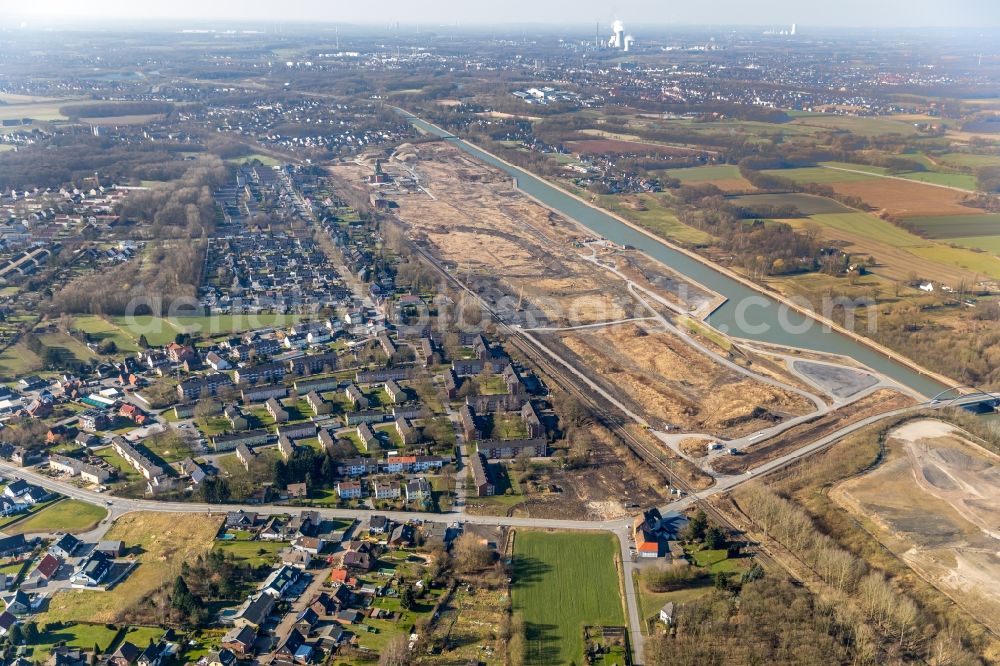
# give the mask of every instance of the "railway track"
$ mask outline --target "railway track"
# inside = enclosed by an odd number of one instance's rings
[[[695,505],[720,526],[738,534],[744,532],[724,514],[698,495],[688,482],[678,475],[662,458],[659,450],[640,440],[627,430],[622,422],[622,417],[601,405],[594,396],[523,336],[518,329],[507,324],[482,298],[463,282],[444,269],[430,253],[415,244],[410,245],[434,271],[440,274],[445,281],[452,284],[476,299],[491,318],[508,336],[508,341],[534,363],[553,381],[584,404],[591,412],[601,425],[617,436],[635,455],[670,482],[671,486],[679,489],[692,498]],[[777,561],[763,550],[760,544],[753,543],[751,552],[763,566],[780,566]]]

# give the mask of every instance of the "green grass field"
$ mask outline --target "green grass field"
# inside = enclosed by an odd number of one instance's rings
[[[226,554],[232,554],[234,558],[253,567],[263,564],[272,565],[278,560],[277,552],[287,546],[288,542],[252,541],[232,541],[216,540],[213,550],[220,551]]]
[[[138,338],[145,334],[148,344],[155,346],[165,345],[174,340],[178,333],[201,334],[204,338],[225,335],[262,327],[289,325],[301,319],[301,315],[261,314],[238,315],[184,316],[163,318],[146,315],[122,316],[104,318],[91,315],[75,316],[75,326],[81,330],[103,339],[112,339],[120,351],[138,351]]]
[[[38,370],[42,367],[41,361],[37,355],[30,351],[22,341],[5,350],[0,356],[0,373],[7,377],[14,378],[18,375],[24,374]]]
[[[696,183],[714,180],[723,180],[738,179],[742,177],[737,166],[733,165],[714,165],[710,166],[695,167],[676,169],[671,169],[664,171],[665,175],[679,179],[683,183]]]
[[[108,339],[113,340],[119,351],[128,352],[138,352],[137,336],[128,335],[120,328],[111,322],[95,315],[79,315],[74,317],[74,326],[80,330],[103,340]]]
[[[602,207],[665,238],[686,244],[701,244],[710,242],[713,238],[709,234],[680,222],[673,213],[666,208],[659,199],[651,195],[638,195],[646,210],[637,210],[623,205],[620,199],[614,196],[603,196],[598,198],[598,204]]]
[[[926,259],[940,263],[959,267],[986,276],[996,279],[1000,279],[1000,259],[989,252],[977,253],[964,248],[954,248],[939,243],[931,246],[908,248],[909,252]]]
[[[975,250],[980,250],[993,253],[1000,256],[1000,236],[994,235],[990,236],[978,236],[960,237],[947,239],[947,243],[951,243]]]
[[[77,500],[64,500],[55,503],[21,521],[4,528],[5,532],[13,534],[20,533],[65,531],[63,532],[80,532],[90,530],[107,516],[107,511],[102,507],[90,503]]]
[[[986,166],[995,166],[1000,165],[1000,155],[983,155],[964,153],[947,153],[935,158],[939,162],[960,167],[976,168]]]
[[[512,598],[514,610],[523,614],[526,626],[527,664],[557,664],[583,663],[583,628],[585,624],[624,625],[619,579],[614,562],[617,549],[616,539],[609,534],[553,533],[519,529],[514,542],[514,580]]]
[[[270,156],[262,154],[253,154],[242,157],[229,159],[225,161],[234,164],[242,164],[251,161],[255,159],[260,161],[265,166],[276,166],[282,164],[282,161]]]
[[[973,174],[953,173],[948,173],[936,171],[926,171],[924,172],[907,172],[896,174],[900,177],[915,181],[952,187],[973,191],[978,190],[978,179]]]
[[[97,645],[104,652],[112,645],[119,633],[118,628],[110,628],[102,624],[89,624],[77,623],[62,627],[58,629],[47,629],[42,632],[37,643],[32,647],[31,660],[43,663],[47,658],[52,648],[59,644],[91,650]]]

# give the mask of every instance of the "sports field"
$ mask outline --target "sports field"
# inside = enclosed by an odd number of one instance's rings
[[[618,545],[611,534],[589,534],[519,530],[516,534],[514,545],[514,580],[512,598],[514,611],[522,613],[526,628],[527,663],[543,665],[583,663],[583,625],[625,625],[618,574],[614,563]]]

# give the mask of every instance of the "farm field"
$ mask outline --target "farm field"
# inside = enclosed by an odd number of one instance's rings
[[[107,516],[107,511],[102,507],[86,502],[70,499],[54,503],[23,520],[6,527],[3,531],[9,534],[40,532],[83,532],[93,528]]]
[[[811,183],[824,184],[844,182],[852,182],[862,180],[868,180],[878,177],[874,174],[870,175],[854,172],[842,171],[821,167],[800,167],[802,168],[774,169],[761,171],[766,175],[789,179],[797,183]]]
[[[884,178],[873,178],[856,181],[831,183],[830,185],[838,194],[857,197],[873,207],[896,217],[917,217],[957,215],[974,215],[981,214],[982,210],[963,205],[963,201],[967,195],[962,192],[913,181]]]
[[[137,336],[133,337],[111,322],[97,315],[79,315],[74,317],[74,326],[80,330],[92,335],[102,340],[110,339],[114,342],[119,351],[126,352],[138,352]]]
[[[614,153],[623,153],[651,155],[655,154],[664,155],[690,155],[693,150],[686,148],[681,148],[662,144],[602,138],[566,142],[565,147],[579,155]]]
[[[753,206],[795,206],[803,216],[851,212],[851,209],[838,202],[828,198],[816,195],[797,193],[767,193],[765,194],[750,194],[727,197],[728,201],[734,205]]]
[[[912,180],[951,187],[955,187],[975,192],[978,188],[978,179],[973,174],[955,173],[951,173],[936,171],[916,171],[912,172],[906,172],[894,175]]]
[[[905,135],[913,135],[918,132],[912,123],[896,120],[889,117],[864,117],[814,113],[797,117],[791,121],[790,125],[821,129],[846,130],[862,136],[872,136],[895,133]]]
[[[1000,512],[1000,486],[995,473],[1000,457],[974,444],[952,425],[937,420],[926,419],[908,422],[890,432],[887,439],[887,455],[883,462],[863,475],[841,482],[830,493],[830,497],[857,517],[864,528],[910,567],[993,630],[1000,628],[1000,592],[995,584],[1000,572],[1000,539],[995,530]]]
[[[782,220],[799,230],[812,222],[820,224],[822,238],[842,245],[845,251],[858,255],[876,257],[877,265],[871,269],[873,273],[898,281],[907,280],[914,271],[920,278],[953,285],[963,280],[970,282],[985,276],[1000,277],[1000,262],[996,257],[962,248],[952,248],[943,242],[922,238],[904,229],[873,215],[858,212],[838,215],[817,215],[807,218]]]
[[[708,166],[664,170],[663,175],[678,179],[684,184],[712,184],[726,192],[749,192],[755,190],[754,186],[741,175],[738,168],[734,165],[714,165]]]
[[[129,115],[98,117],[81,117],[79,121],[92,126],[107,126],[144,124],[165,118],[163,114],[136,114]]]
[[[815,167],[764,170],[764,174],[791,179],[798,183],[810,183],[825,184],[869,181],[887,176],[893,176],[890,181],[898,178],[973,191],[977,190],[977,178],[973,174],[949,172],[932,168],[926,171],[912,171],[896,173],[890,173],[888,169],[871,165],[835,162],[824,162]],[[905,155],[909,158],[918,158],[919,156]]]
[[[51,101],[32,103],[0,104],[0,120],[8,120],[28,118],[38,121],[66,120],[67,118],[59,112],[60,107],[66,105],[66,100]]]
[[[178,573],[183,562],[193,560],[211,549],[222,518],[194,514],[179,521],[175,515],[162,513],[134,512],[120,517],[104,537],[110,540],[121,539],[129,549],[138,548],[140,553],[135,556],[138,563],[125,580],[115,587],[113,594],[98,591],[82,590],[62,591],[51,598],[47,611],[38,616],[39,623],[84,621],[101,622],[117,622],[128,609],[147,598],[164,584],[170,582]]]
[[[522,613],[526,627],[527,663],[545,665],[583,662],[583,628],[586,624],[620,626],[625,624],[618,576],[615,564],[617,545],[615,537],[609,534],[582,534],[518,530],[514,543],[514,579],[512,597],[514,611]]]
[[[945,216],[918,218],[911,218],[907,220],[907,225],[923,236],[933,238],[951,239],[965,237],[1000,235],[1000,214],[985,214],[979,215]]]

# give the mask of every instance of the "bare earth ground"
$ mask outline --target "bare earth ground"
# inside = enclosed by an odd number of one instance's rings
[[[644,253],[631,251],[626,251],[615,254],[618,270],[638,285],[654,293],[687,310],[695,310],[705,307],[718,297],[718,295],[692,283],[663,264],[654,260]]]
[[[961,203],[967,195],[961,192],[914,182],[878,178],[853,181],[829,183],[837,193],[858,197],[870,205],[899,217],[960,215],[965,214],[982,214],[981,209],[965,206]]]
[[[878,379],[870,374],[838,366],[834,366],[802,360],[797,360],[793,362],[794,368],[837,397],[846,398],[851,396],[878,383]]]
[[[776,437],[761,442],[745,449],[743,455],[718,457],[713,463],[713,467],[717,472],[725,474],[738,474],[754,468],[797,449],[805,443],[816,440],[845,426],[881,412],[889,411],[914,404],[914,399],[889,389],[882,389],[834,411],[791,428]]]
[[[577,331],[559,336],[558,341],[592,371],[591,376],[619,399],[654,418],[678,426],[683,430],[709,433],[728,438],[737,437],[754,431],[790,416],[808,413],[813,405],[799,396],[748,378],[721,366],[667,332],[645,329],[636,323],[606,328]]]
[[[395,196],[400,220],[410,227],[410,236],[454,270],[477,285],[478,293],[494,303],[507,296],[509,309],[529,304],[540,310],[539,319],[527,325],[577,325],[632,317],[635,304],[622,282],[582,261],[575,243],[595,237],[515,191],[511,179],[470,158],[456,148],[443,144],[424,144],[420,149],[423,159],[415,167],[425,188],[436,198],[420,194]],[[367,172],[360,166],[351,164],[334,167],[336,173],[356,182]]]
[[[467,497],[467,508],[471,513],[486,515],[512,515],[521,517],[556,518],[579,520],[615,520],[633,515],[635,510],[625,507],[632,504],[645,506],[661,504],[668,497],[662,490],[664,486],[656,477],[630,463],[615,447],[608,432],[597,425],[590,427],[590,433],[600,445],[593,449],[587,467],[569,470],[557,464],[537,465],[531,482],[522,481],[520,489],[522,495],[492,499]]]
[[[935,420],[926,419],[908,423],[889,433],[886,461],[868,474],[839,483],[829,494],[833,499],[860,518],[863,526],[918,573],[995,631],[1000,630],[1000,457],[974,444],[952,425]]]
[[[733,360],[748,368],[760,375],[766,376],[786,384],[818,395],[829,404],[833,401],[827,396],[817,391],[817,387],[803,380],[797,375],[789,370],[784,359],[771,356],[757,351],[749,347],[737,346],[741,355],[737,355]]]

